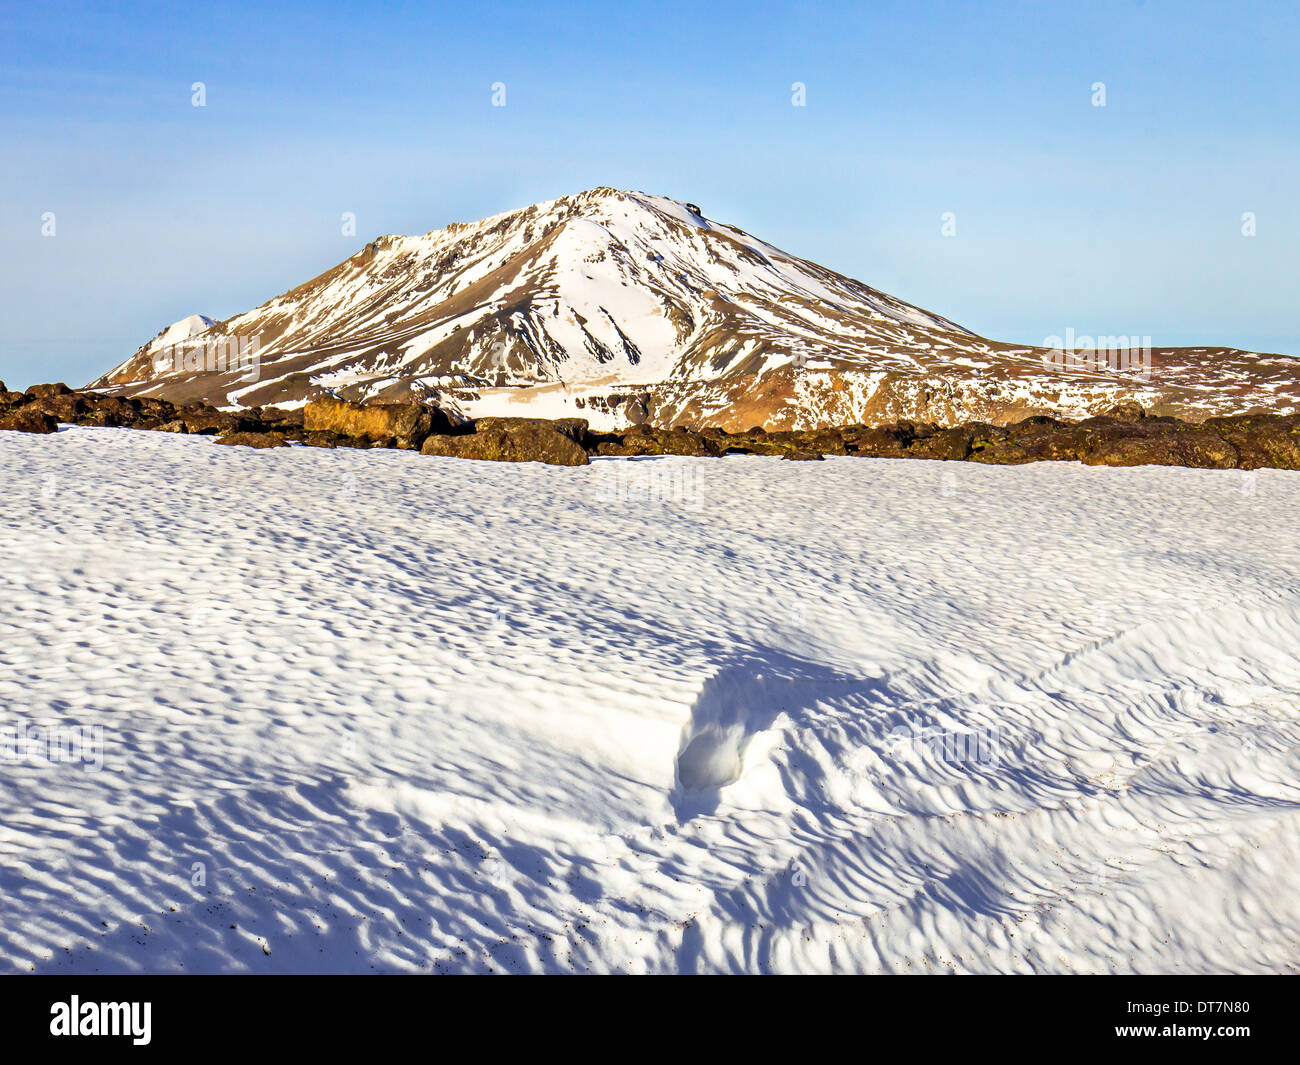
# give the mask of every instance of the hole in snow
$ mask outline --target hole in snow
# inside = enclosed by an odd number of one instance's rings
[[[743,748],[746,738],[746,730],[740,725],[723,726],[708,723],[688,741],[677,757],[677,777],[683,787],[692,790],[722,787],[738,779],[743,768]]]

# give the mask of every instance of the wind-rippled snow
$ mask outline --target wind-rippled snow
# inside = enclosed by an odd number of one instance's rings
[[[843,458],[802,464],[764,458],[604,460],[576,469],[430,458],[396,451],[228,448],[202,437],[68,428],[52,439],[0,432],[6,503],[0,523],[0,728],[102,728],[102,767],[8,756],[0,785],[0,960],[15,971],[1141,971],[1294,970],[1300,951],[1300,700],[1297,473],[1036,465],[1009,467]]]

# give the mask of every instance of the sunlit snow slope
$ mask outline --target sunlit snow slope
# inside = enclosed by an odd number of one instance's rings
[[[102,767],[9,756],[0,783],[0,966],[23,971],[1110,971],[1288,970],[1300,960],[1300,592],[1294,523],[1300,480],[1294,473],[837,459],[799,464],[763,458],[604,460],[576,469],[430,458],[398,451],[246,450],[173,434],[71,428],[50,439],[0,432],[7,505],[0,521],[0,725],[103,727]]]
[[[195,329],[196,315],[165,330],[92,387],[228,405],[296,404],[324,388],[353,399],[429,397],[472,414],[584,415],[601,428],[640,420],[745,429],[759,423],[774,428],[919,417],[944,422],[974,418],[1008,420],[1041,410],[1082,415],[1129,397],[1186,417],[1263,407],[1287,411],[1300,400],[1296,360],[1221,349],[1162,349],[1151,352],[1145,378],[1129,372],[1044,366],[1044,350],[988,341],[948,321],[702,215],[697,206],[643,193],[600,188],[465,224],[456,224],[419,236],[383,236],[322,275],[246,313]],[[257,371],[212,372],[157,358],[176,344],[224,343],[233,339],[261,344]]]

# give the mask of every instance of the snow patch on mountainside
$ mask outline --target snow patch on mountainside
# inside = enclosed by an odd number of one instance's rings
[[[204,332],[216,324],[215,320],[199,314],[194,314],[178,321],[167,327],[151,342],[156,349],[179,343],[191,337]]]

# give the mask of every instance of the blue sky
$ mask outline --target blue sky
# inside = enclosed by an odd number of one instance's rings
[[[1116,2],[579,4],[1,3],[0,15],[0,375],[12,388],[55,378],[79,385],[123,359],[167,323],[195,312],[223,319],[317,275],[378,234],[421,232],[598,185],[645,190],[699,203],[707,214],[998,339],[1035,343],[1062,333],[1150,335],[1155,344],[1211,343],[1300,354],[1300,63],[1300,5],[1285,3]],[[357,215],[357,236],[340,233],[343,211]],[[506,84],[506,107],[490,106],[494,82]],[[206,84],[206,107],[192,107],[193,82]],[[793,83],[806,84],[806,107],[791,106]],[[1093,107],[1093,83],[1106,83],[1106,107]],[[1242,213],[1255,214],[1256,236],[1242,236]],[[956,236],[941,235],[943,213],[955,214]],[[42,236],[44,213],[54,212],[55,236]]]

